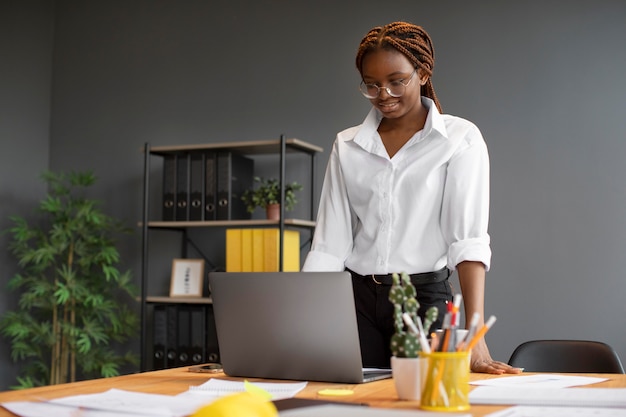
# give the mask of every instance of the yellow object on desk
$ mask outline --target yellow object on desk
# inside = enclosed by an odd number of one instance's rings
[[[198,409],[191,417],[278,417],[278,412],[274,404],[269,400],[257,394],[249,392],[240,392],[242,393],[231,394],[220,398]]]
[[[428,359],[428,366],[425,385],[421,397],[420,405],[422,409],[437,411],[464,411],[470,409],[469,396],[469,382],[470,364],[469,366],[470,352],[433,352],[428,354],[423,353],[419,356]]]

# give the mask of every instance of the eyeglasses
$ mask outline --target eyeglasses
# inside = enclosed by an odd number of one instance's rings
[[[402,96],[405,92],[407,86],[409,85],[417,71],[415,68],[411,75],[406,81],[406,84],[404,79],[396,80],[389,83],[388,86],[383,87],[375,84],[368,84],[361,81],[359,88],[361,92],[365,97],[369,99],[373,99],[378,98],[382,89],[384,89],[387,93],[389,95],[396,98]]]

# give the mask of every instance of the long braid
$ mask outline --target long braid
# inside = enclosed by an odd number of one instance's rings
[[[356,65],[358,70],[362,73],[362,65],[365,55],[369,52],[381,49],[394,49],[406,56],[415,68],[421,68],[428,76],[428,80],[422,88],[422,95],[433,100],[439,111],[442,112],[440,104],[433,87],[432,80],[432,76],[434,65],[434,49],[431,38],[423,28],[406,22],[394,22],[383,26],[379,26],[370,30],[362,40],[356,56]]]

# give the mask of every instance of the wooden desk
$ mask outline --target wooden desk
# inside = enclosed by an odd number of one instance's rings
[[[43,399],[51,399],[80,394],[97,393],[113,388],[142,392],[174,395],[184,392],[192,385],[200,385],[213,377],[242,380],[238,378],[229,378],[222,374],[191,373],[185,368],[179,368],[134,374],[110,378],[99,379],[59,385],[36,388],[25,390],[0,392],[0,403],[11,401],[35,401]],[[419,401],[398,401],[392,379],[362,384],[335,384],[315,382],[309,382],[304,390],[295,397],[304,398],[321,398],[354,403],[366,403],[373,407],[413,409],[419,408]],[[610,380],[600,383],[591,385],[587,387],[626,387],[626,374],[584,374],[588,376],[606,377]],[[318,391],[325,388],[347,388],[354,391],[353,395],[346,397],[325,397],[318,395]],[[500,406],[472,406],[470,412],[475,417],[483,416],[506,407]],[[471,379],[476,380],[499,377],[494,375],[480,374],[471,374]],[[0,417],[15,416],[0,406]],[[250,381],[258,380],[251,377]]]

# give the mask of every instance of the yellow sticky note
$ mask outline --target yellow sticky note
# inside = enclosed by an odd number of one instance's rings
[[[346,396],[351,395],[355,392],[354,391],[349,389],[324,389],[317,392],[321,395],[334,396]]]

